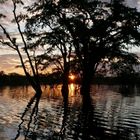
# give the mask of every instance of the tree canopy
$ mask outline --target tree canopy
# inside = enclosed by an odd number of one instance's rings
[[[110,2],[106,2],[94,0],[60,0],[56,1],[52,0],[39,0],[32,5],[32,6],[27,8],[32,15],[31,17],[27,19],[26,29],[28,38],[36,36],[38,45],[45,45],[47,44],[51,46],[51,48],[55,46],[59,47],[64,46],[66,50],[71,46],[75,53],[76,58],[78,58],[78,63],[81,70],[82,70],[83,84],[89,85],[92,77],[95,73],[97,68],[102,61],[106,59],[110,62],[114,62],[114,59],[122,60],[123,63],[130,61],[134,63],[138,62],[138,58],[136,54],[131,53],[129,50],[130,47],[139,46],[140,32],[139,33],[140,17],[140,13],[134,8],[128,7],[123,0],[119,1],[117,0],[113,0]],[[63,56],[66,53],[61,52]]]

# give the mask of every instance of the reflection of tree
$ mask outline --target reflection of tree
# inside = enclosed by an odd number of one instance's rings
[[[63,100],[63,113],[62,126],[60,130],[59,136],[60,136],[62,140],[65,138],[66,132],[66,128],[68,119],[69,115],[68,117],[69,113],[68,102],[68,100]]]
[[[63,110],[62,125],[59,134],[59,139],[64,140],[68,139],[69,138],[76,140],[80,139],[84,140],[93,139],[92,135],[99,131],[94,131],[96,127],[95,126],[95,122],[93,122],[94,112],[94,108],[92,104],[91,98],[89,97],[84,97],[82,101],[82,108],[81,106],[77,107],[77,104],[70,104],[70,100],[69,102],[65,100],[64,99],[63,106]],[[68,107],[71,106],[71,108]],[[79,105],[79,100],[78,103]],[[80,112],[79,110],[80,108]]]
[[[33,122],[33,118],[34,120],[34,126],[35,124],[36,125],[38,111],[38,107],[41,95],[39,95],[35,94],[31,99],[27,105],[27,106],[24,111],[21,117],[20,116],[21,122],[18,127],[17,136],[16,134],[15,140],[19,138],[21,134],[21,133],[22,128],[24,132],[25,130],[24,135],[26,140],[28,136],[28,135],[31,130],[31,123]],[[26,122],[26,119],[25,118],[28,112],[30,112],[29,121],[27,123],[27,129],[24,130],[24,127],[21,126],[24,125],[24,122]],[[35,126],[33,127],[32,130],[33,128],[32,132],[33,130],[34,132]],[[31,107],[34,103],[34,105],[31,110]]]
[[[94,126],[93,122],[94,108],[92,104],[92,102],[90,96],[86,97],[83,97],[82,104],[82,106],[80,112],[78,116],[78,121],[76,123],[77,125],[73,128],[75,132],[75,134],[73,136],[75,140],[78,140],[80,137],[82,140],[89,139],[93,139],[92,136],[93,132],[94,133],[96,132],[92,129],[95,128],[92,126]]]
[[[132,100],[120,99],[121,96],[115,96],[111,97],[111,101],[109,96],[104,93],[104,94],[98,92],[98,96],[94,95],[93,99],[89,96],[85,96],[82,98],[74,96],[69,96],[66,101],[63,98],[63,104],[61,98],[53,98],[53,97],[45,99],[45,102],[47,99],[47,104],[41,101],[39,112],[38,109],[38,104],[41,97],[33,97],[28,104],[24,112],[21,117],[21,124],[20,122],[17,135],[15,139],[20,139],[22,135],[26,139],[30,139],[34,140],[38,139],[49,140],[65,140],[70,139],[77,140],[81,139],[82,140],[95,140],[93,139],[102,140],[131,140],[129,139],[138,140],[139,138],[139,129],[136,124],[136,121],[131,119],[134,117],[134,114],[137,115],[136,110],[130,110],[130,107],[135,105],[129,105]],[[101,91],[100,92],[104,91],[105,89]]]
[[[129,108],[135,105],[128,105],[127,104],[126,100],[125,103],[121,102],[120,102],[114,98],[111,102],[112,102],[109,106],[108,102],[109,104],[109,99],[107,100],[103,100],[102,99],[101,104],[96,104],[96,106],[94,109],[94,103],[92,103],[92,99],[89,97],[84,97],[83,100],[81,110],[78,116],[78,121],[74,124],[76,124],[75,127],[72,127],[72,131],[73,129],[74,131],[73,139],[76,140],[80,139],[84,140],[88,139],[88,140],[92,139],[107,140],[129,140],[131,139],[138,140],[139,138],[138,128],[132,119],[134,116],[135,111],[129,110],[131,109]],[[127,101],[130,104],[132,100],[133,99]]]
[[[82,103],[79,114],[76,116],[74,117],[77,117],[77,121],[74,121],[74,124],[76,125],[72,125],[71,130],[71,131],[75,131],[74,132],[72,135],[74,140],[79,140],[77,139],[86,140],[91,140],[95,139],[104,140],[108,140],[111,138],[107,135],[106,130],[106,129],[101,126],[101,122],[102,123],[100,119],[101,116],[98,116],[98,118],[96,118],[96,114],[94,104],[92,102],[92,98],[89,96],[85,96],[87,97],[82,97]]]
[[[135,94],[133,93],[137,93],[133,91],[135,91],[135,86],[133,85],[122,85],[120,86],[119,87],[119,92],[124,96],[134,96]]]

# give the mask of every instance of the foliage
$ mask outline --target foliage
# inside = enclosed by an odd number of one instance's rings
[[[119,59],[118,63],[122,63],[128,67],[123,67],[125,69],[130,66],[132,69],[132,64],[138,62],[138,57],[132,53],[128,52],[130,47],[139,46],[140,33],[139,32],[140,18],[140,14],[137,9],[128,7],[123,0],[120,1],[114,0],[110,2],[95,1],[81,0],[60,0],[56,1],[50,0],[39,0],[31,6],[26,9],[32,14],[31,18],[27,19],[26,31],[28,37],[38,37],[38,45],[50,45],[49,49],[55,49],[54,46],[58,48],[62,46],[64,47],[64,50],[70,46],[75,51],[75,55],[78,60],[79,67],[83,74],[83,79],[89,84],[92,77],[103,60],[106,59],[114,64],[114,59]],[[129,63],[128,61],[123,61],[129,58],[133,63]],[[61,56],[66,55],[66,51],[64,54],[62,51]],[[122,67],[117,67],[121,70]]]
[[[118,75],[116,76],[121,76],[125,74],[125,75],[129,75],[134,74],[136,73],[134,67],[140,63],[136,61],[137,56],[133,56],[134,54],[132,56],[132,54],[128,56],[124,56],[124,59],[123,57],[118,60],[117,62],[113,62],[111,63],[111,67],[112,71]]]

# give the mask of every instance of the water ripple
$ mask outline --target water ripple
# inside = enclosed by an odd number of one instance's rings
[[[53,89],[48,87],[44,89],[45,91],[40,99],[33,98],[32,90],[28,87],[24,88],[23,87],[13,88],[7,87],[0,90],[1,95],[0,102],[0,139],[5,140],[10,140],[14,138],[21,140],[26,138],[29,140],[87,140],[140,140],[140,99],[139,88],[135,87],[131,89],[131,96],[128,95],[120,92],[120,86],[93,86],[92,88],[93,92],[91,94],[91,101],[85,102],[79,94],[72,91],[74,89],[74,85],[72,85],[71,92],[69,96],[69,100],[67,104],[63,102],[60,90],[60,86],[55,86]]]

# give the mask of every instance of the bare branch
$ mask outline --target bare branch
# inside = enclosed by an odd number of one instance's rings
[[[7,38],[13,45],[13,46],[7,43],[3,40],[1,40],[1,43],[5,44],[6,45],[7,45],[13,49],[15,49],[15,51],[18,46],[17,46],[15,41],[14,43],[14,41],[10,36],[9,34],[3,26],[3,25],[0,24],[1,29],[2,29],[4,34],[5,34]]]
[[[27,45],[25,39],[21,30],[20,23],[19,25],[18,19],[16,15],[16,2],[15,4],[14,0],[12,0],[14,8],[13,12],[16,24],[17,24],[18,28],[18,30],[22,39],[25,49],[25,51],[29,60],[30,65],[34,76],[36,75],[36,73],[33,65],[31,61],[31,59],[29,53],[27,49]]]
[[[10,43],[11,42],[5,42],[4,39],[0,39],[0,43],[3,43],[1,44],[6,45],[15,50],[17,50],[17,49],[13,47]]]

